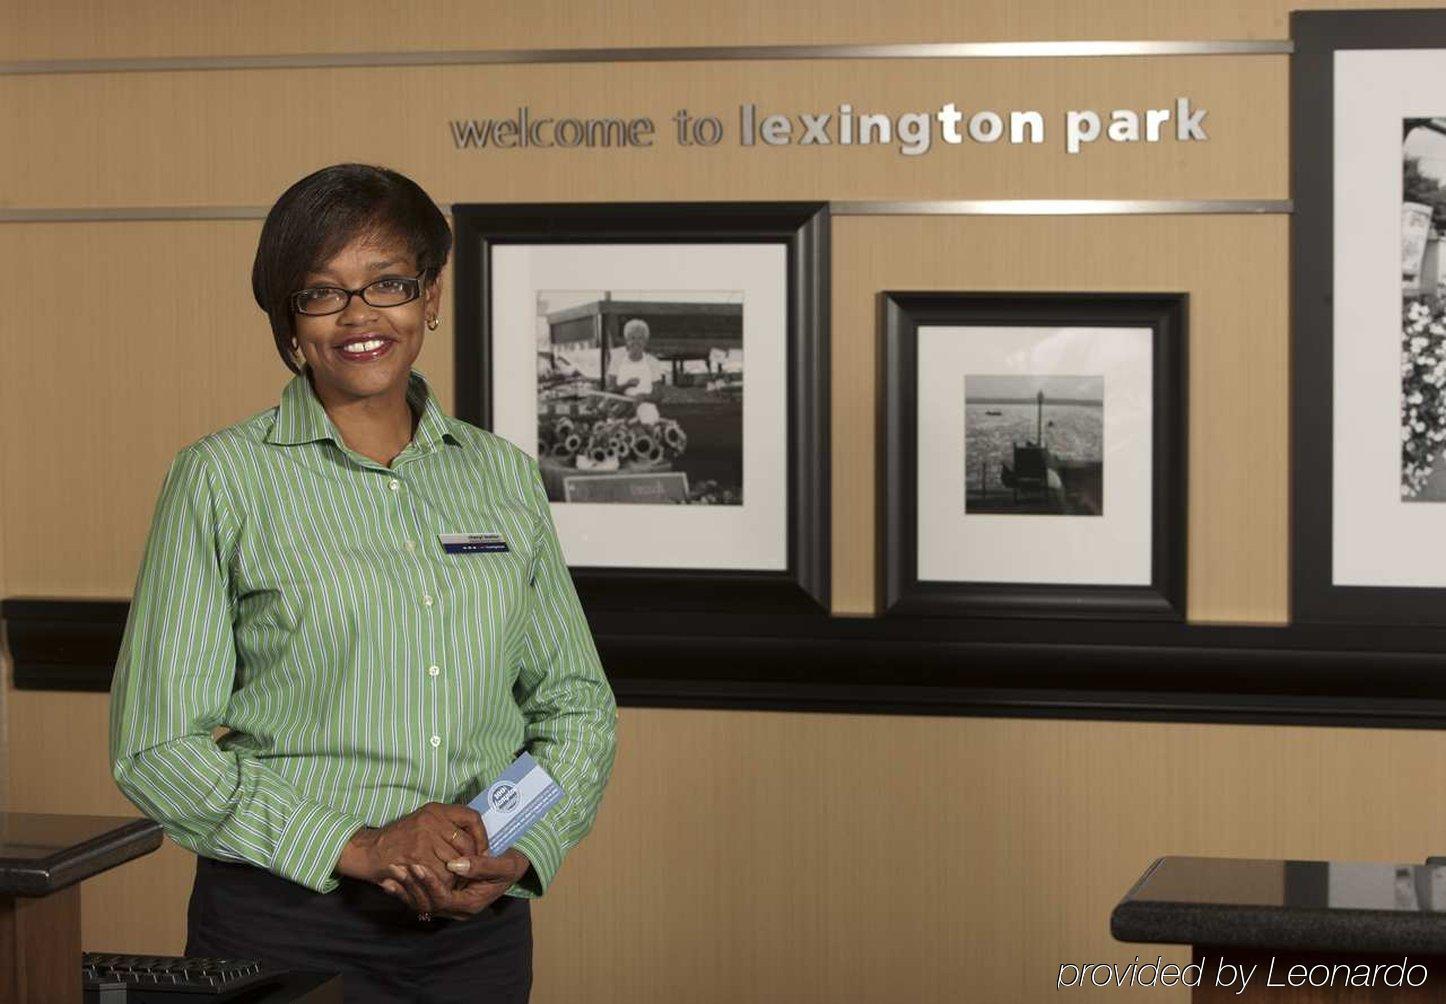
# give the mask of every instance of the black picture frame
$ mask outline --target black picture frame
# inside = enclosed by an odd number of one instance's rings
[[[883,473],[879,514],[881,610],[888,616],[968,618],[987,617],[1153,620],[1182,620],[1185,615],[1186,564],[1188,299],[1184,293],[1053,293],[887,292],[881,296],[881,391],[882,413],[879,466]],[[1148,585],[1118,586],[1061,584],[921,581],[918,576],[918,331],[921,326],[984,326],[1032,327],[1067,326],[1149,328],[1152,333],[1152,397],[1151,578]]]
[[[1292,12],[1291,29],[1295,50],[1291,64],[1291,296],[1291,613],[1293,623],[1388,624],[1403,626],[1446,626],[1446,587],[1342,586],[1333,583],[1334,477],[1334,234],[1335,52],[1353,49],[1446,49],[1446,10]]]
[[[829,408],[829,206],[824,202],[708,203],[453,204],[452,212],[456,249],[454,266],[456,415],[489,430],[494,420],[490,376],[493,360],[492,249],[504,244],[777,244],[785,247],[787,278],[787,568],[781,572],[761,571],[572,567],[574,582],[591,617],[611,612],[725,611],[828,612],[830,599]]]

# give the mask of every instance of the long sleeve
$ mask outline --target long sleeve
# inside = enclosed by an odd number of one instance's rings
[[[338,884],[331,873],[347,840],[365,822],[301,794],[291,784],[245,752],[222,750],[212,739],[211,730],[223,723],[236,674],[237,654],[233,633],[235,599],[229,584],[229,566],[241,524],[202,442],[179,452],[167,474],[155,511],[114,676],[110,721],[110,756],[113,775],[122,792],[177,843],[198,854],[225,860],[246,861],[320,892],[331,892]]]
[[[534,496],[540,511],[531,584],[530,611],[522,647],[521,668],[513,693],[525,718],[525,741],[529,752],[563,788],[565,796],[514,844],[532,863],[532,869],[510,892],[526,897],[543,895],[565,856],[591,829],[615,759],[617,707],[559,545],[542,481],[534,468]]]

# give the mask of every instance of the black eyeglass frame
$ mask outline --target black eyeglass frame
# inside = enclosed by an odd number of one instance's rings
[[[303,316],[330,316],[346,310],[352,297],[360,295],[365,303],[373,307],[384,308],[400,306],[412,302],[420,297],[425,284],[424,278],[431,269],[424,268],[414,277],[396,276],[384,276],[356,289],[348,289],[338,286],[320,286],[306,287],[291,294],[290,304],[294,313]],[[299,298],[302,294],[319,290],[334,291],[345,293],[347,298],[339,308],[320,313],[307,312],[300,309]],[[375,304],[366,297],[366,290],[380,283],[404,281],[412,284],[412,294],[406,299],[392,304]]]

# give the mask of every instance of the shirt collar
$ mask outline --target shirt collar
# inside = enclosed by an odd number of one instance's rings
[[[316,395],[303,369],[285,387],[267,442],[282,445],[292,445],[328,439],[340,447],[345,443]],[[411,445],[417,451],[428,450],[447,442],[460,446],[460,442],[451,429],[448,419],[423,376],[413,369],[409,376],[406,399],[413,413],[421,413]]]

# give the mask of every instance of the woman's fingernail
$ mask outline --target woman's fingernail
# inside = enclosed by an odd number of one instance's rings
[[[448,869],[454,873],[467,874],[470,870],[470,861],[464,858],[461,858],[447,863]]]
[[[419,864],[413,864],[411,867],[414,875],[419,878],[424,878],[426,875],[426,871],[424,867]]]

